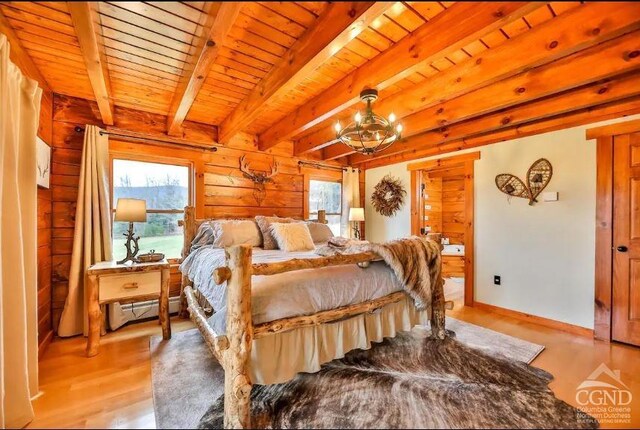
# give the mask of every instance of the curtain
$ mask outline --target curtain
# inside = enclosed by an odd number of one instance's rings
[[[76,208],[74,236],[70,271],[69,276],[69,290],[58,329],[58,335],[63,337],[81,334],[87,335],[88,322],[85,290],[86,270],[89,266],[95,263],[112,259],[111,226],[108,137],[100,134],[100,130],[97,126],[87,125],[85,131],[79,186],[78,198]]]
[[[34,81],[22,75],[21,71],[9,59],[10,46],[6,37],[0,33],[0,173],[0,266],[0,428],[21,428],[34,418],[30,399],[38,393],[37,287],[37,196],[36,173],[36,141],[42,92]]]
[[[349,212],[352,207],[360,207],[359,169],[348,168],[343,171],[342,192],[342,202],[341,225],[341,236],[347,238],[353,238],[353,230],[349,221]]]

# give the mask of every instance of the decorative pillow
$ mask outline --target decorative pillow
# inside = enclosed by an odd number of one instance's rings
[[[215,238],[214,237],[213,246],[222,248],[237,245],[250,245],[254,247],[261,246],[262,242],[260,231],[254,220],[224,220],[211,223]]]
[[[191,252],[192,252],[203,246],[212,245],[214,241],[215,237],[213,229],[210,222],[203,222],[199,227],[196,235],[191,244]]]
[[[295,222],[295,220],[291,218],[282,218],[275,216],[271,217],[261,216],[256,216],[255,219],[258,226],[262,234],[263,242],[263,249],[267,250],[271,250],[278,249],[278,246],[271,232],[270,227],[272,223],[288,223]]]
[[[314,243],[325,243],[329,241],[334,236],[331,230],[327,224],[320,223],[311,221],[306,222]]]
[[[286,252],[305,251],[314,250],[315,246],[307,225],[303,222],[296,222],[292,223],[271,223],[271,232],[280,249]]]

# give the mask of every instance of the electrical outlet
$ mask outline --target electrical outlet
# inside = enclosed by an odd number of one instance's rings
[[[501,276],[499,275],[494,275],[494,285],[501,285]]]

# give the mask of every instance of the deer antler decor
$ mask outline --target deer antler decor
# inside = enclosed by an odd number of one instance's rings
[[[278,163],[274,161],[271,167],[270,173],[264,172],[254,172],[249,169],[249,164],[245,159],[244,154],[240,159],[240,169],[244,177],[254,182],[254,190],[253,195],[259,207],[266,196],[265,185],[267,183],[273,182],[273,178],[278,172]]]

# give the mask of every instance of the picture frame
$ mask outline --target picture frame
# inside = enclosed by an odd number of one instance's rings
[[[48,189],[50,188],[51,155],[51,147],[39,137],[36,138],[37,144],[36,152],[37,168],[37,186]]]

